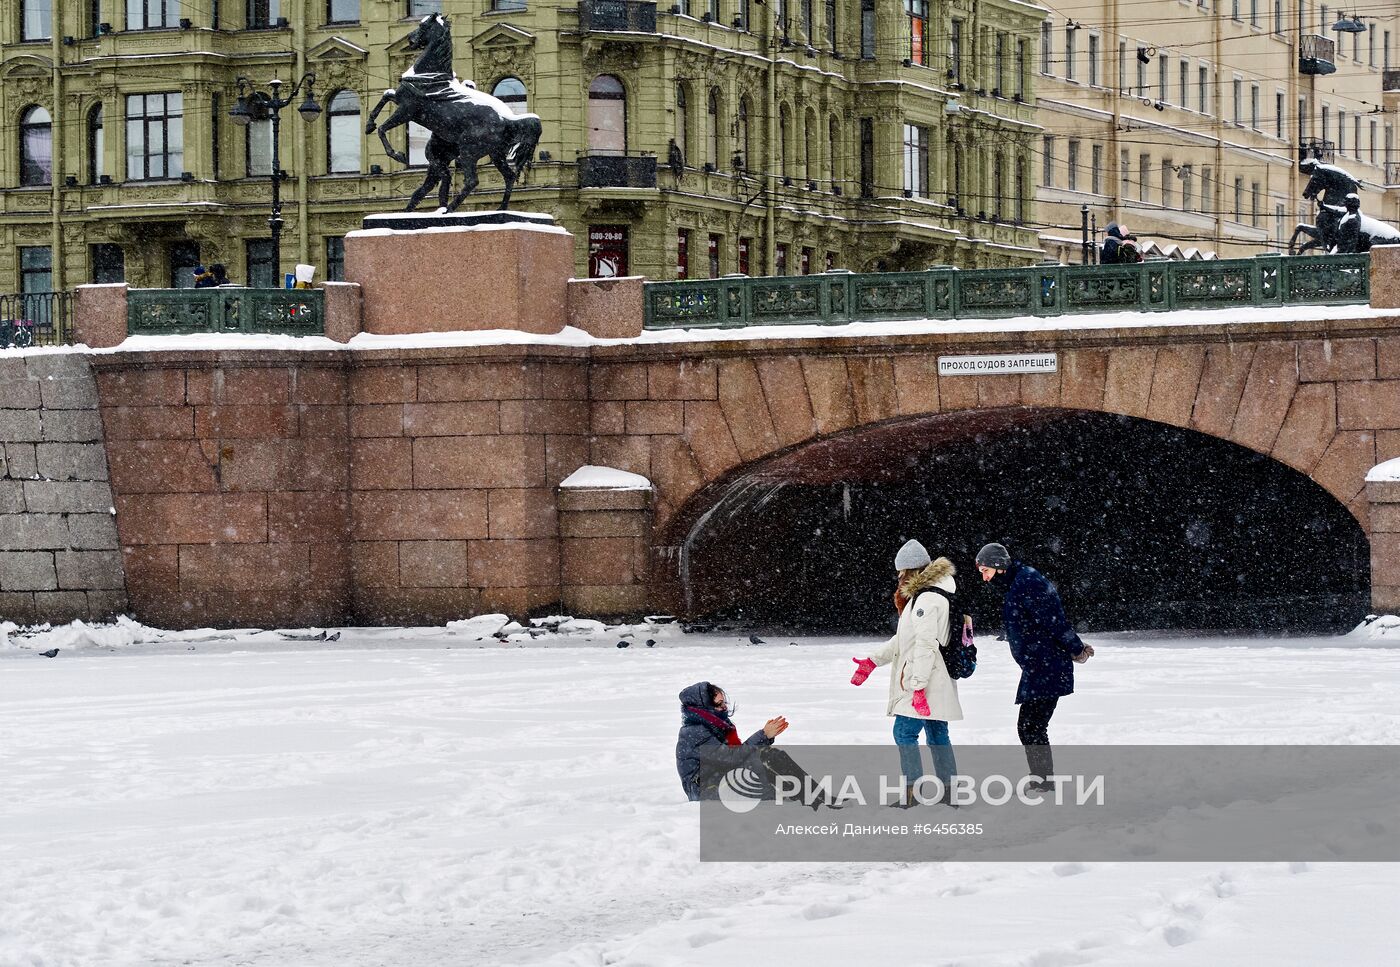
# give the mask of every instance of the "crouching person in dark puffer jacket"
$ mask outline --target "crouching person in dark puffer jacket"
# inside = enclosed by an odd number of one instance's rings
[[[785,776],[797,780],[804,793],[809,789],[809,777],[791,757],[773,745],[774,740],[790,726],[782,715],[768,720],[762,728],[741,742],[737,729],[730,720],[731,706],[723,689],[708,682],[698,682],[679,692],[682,719],[676,749],[676,764],[683,788],[689,800],[694,801],[719,798],[719,786],[727,774],[736,769],[748,769],[761,786],[761,799],[774,799],[778,776]],[[830,808],[841,808],[839,804],[830,803],[818,792],[803,802],[815,810],[824,804]]]

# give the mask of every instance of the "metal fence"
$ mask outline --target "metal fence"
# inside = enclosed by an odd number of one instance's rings
[[[22,348],[33,345],[63,345],[72,342],[72,292],[37,292],[0,295],[0,348],[17,347]]]
[[[316,289],[289,290],[285,289],[220,287],[197,289],[133,289],[128,291],[128,332],[134,335],[217,333],[271,333],[297,335],[324,335],[324,291]]]
[[[645,327],[651,329],[725,327],[774,324],[834,324],[873,320],[1040,317],[1080,313],[1214,309],[1301,304],[1353,304],[1369,302],[1369,255],[1264,256],[1248,259],[1188,262],[1160,261],[1108,266],[1049,266],[986,270],[930,269],[922,272],[861,274],[836,272],[794,277],[729,278],[645,284]]]

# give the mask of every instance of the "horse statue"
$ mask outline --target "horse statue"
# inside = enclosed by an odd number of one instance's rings
[[[1317,201],[1318,210],[1315,225],[1297,224],[1289,245],[1289,255],[1302,254],[1310,249],[1318,248],[1324,253],[1337,252],[1365,252],[1374,244],[1400,244],[1400,231],[1389,225],[1359,212],[1359,195],[1362,185],[1344,169],[1307,158],[1299,164],[1300,171],[1311,176],[1303,192],[1304,199]],[[1306,235],[1309,241],[1295,248],[1299,235]]]
[[[477,164],[487,156],[504,177],[505,189],[500,209],[507,209],[514,184],[532,160],[542,132],[539,116],[532,114],[516,115],[507,104],[458,80],[452,68],[452,42],[448,20],[440,14],[424,16],[408,39],[407,48],[422,51],[408,71],[403,72],[398,88],[386,90],[372,111],[365,131],[374,134],[379,114],[388,102],[396,105],[391,117],[376,129],[389,157],[407,165],[409,158],[390,143],[386,132],[413,121],[431,132],[427,153],[429,168],[423,185],[414,193],[406,210],[411,211],[436,186],[444,210],[453,212],[478,185]],[[465,177],[463,187],[448,205],[447,196],[451,181],[450,166],[453,159]]]

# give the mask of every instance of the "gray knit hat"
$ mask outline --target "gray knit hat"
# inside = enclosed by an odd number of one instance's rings
[[[931,557],[922,544],[916,540],[911,539],[904,544],[897,553],[895,560],[895,569],[900,570],[922,569],[931,563]]]
[[[981,548],[977,554],[975,561],[977,566],[998,569],[1003,569],[1009,567],[1011,560],[1008,550],[1001,543],[988,543]]]

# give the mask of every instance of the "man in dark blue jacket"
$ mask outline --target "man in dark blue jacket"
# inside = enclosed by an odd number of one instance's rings
[[[1051,786],[1045,780],[1053,774],[1053,760],[1047,729],[1060,697],[1073,693],[1073,664],[1086,662],[1095,653],[1092,647],[1082,642],[1067,618],[1055,586],[1034,568],[1012,559],[1002,544],[986,544],[975,557],[981,577],[1003,593],[1003,625],[1012,656],[1022,671],[1015,702],[1021,706],[1018,721],[1018,735],[1025,748],[1030,773],[1043,779],[1032,787],[1044,791]]]
[[[692,801],[719,798],[719,783],[730,770],[747,766],[762,785],[762,798],[773,799],[776,776],[785,775],[801,780],[805,796],[808,788],[806,774],[789,755],[773,746],[773,740],[790,726],[782,715],[768,720],[763,728],[742,741],[730,719],[731,706],[723,689],[708,682],[698,682],[679,692],[682,720],[676,748],[676,765],[687,798]],[[819,791],[814,797],[804,801],[815,810],[823,804],[835,809],[841,806],[827,803]]]

